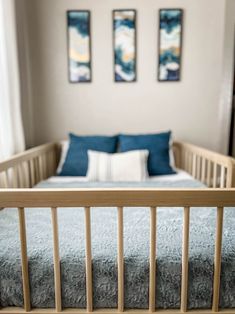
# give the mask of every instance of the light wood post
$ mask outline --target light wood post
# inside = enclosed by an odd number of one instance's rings
[[[85,207],[85,216],[86,236],[86,287],[87,307],[87,312],[91,312],[93,309],[93,301],[92,282],[92,260],[91,241],[91,226],[90,211],[90,207]]]
[[[150,212],[150,259],[149,280],[149,311],[151,312],[155,312],[155,308],[156,306],[155,302],[156,286],[156,207],[151,207]]]
[[[57,208],[51,208],[52,219],[53,239],[53,245],[54,265],[54,273],[55,293],[55,297],[56,311],[59,312],[62,310],[61,293],[61,279],[60,266],[59,247],[59,242],[58,227]]]
[[[29,279],[28,268],[27,247],[26,232],[25,219],[25,215],[24,208],[20,208],[18,209],[19,219],[19,228],[20,234],[21,254],[22,273],[23,285],[24,304],[24,308],[27,313],[31,310],[30,299],[30,292]]]
[[[183,231],[182,255],[182,269],[181,290],[181,312],[186,312],[187,310],[188,287],[188,266],[189,246],[189,240],[190,220],[190,208],[185,206],[184,210]]]
[[[213,298],[212,311],[217,312],[218,312],[219,308],[219,298],[220,284],[221,264],[221,259],[222,243],[223,223],[223,211],[224,211],[223,207],[218,207],[217,209],[217,213],[216,234],[215,247],[214,268],[214,272],[213,293]]]
[[[123,207],[118,207],[118,310],[119,312],[123,312],[124,310],[124,263],[123,242]]]

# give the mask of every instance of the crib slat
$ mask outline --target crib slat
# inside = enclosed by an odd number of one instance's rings
[[[24,308],[27,313],[31,310],[30,299],[29,277],[28,270],[27,246],[26,234],[25,217],[25,213],[24,208],[20,208],[18,209],[19,221],[20,241],[21,245],[21,254],[22,272],[23,286],[24,304]]]
[[[19,188],[24,188],[24,175],[23,171],[22,164],[20,164],[17,166],[17,170],[18,180]]]
[[[188,266],[189,246],[189,235],[190,215],[190,208],[185,206],[184,211],[183,234],[182,255],[182,270],[181,291],[181,309],[182,313],[187,311],[187,306],[188,286]]]
[[[184,159],[185,157],[184,166],[184,170],[188,172],[188,153],[186,149],[184,152]]]
[[[202,167],[201,180],[204,184],[205,182],[205,176],[206,164],[206,160],[204,157],[202,160]]]
[[[192,163],[193,157],[192,153],[189,152],[188,154],[189,158],[188,156],[189,160],[189,173],[192,174]]]
[[[43,167],[44,169],[43,164],[43,160],[42,155],[39,155],[38,157],[39,171],[39,180],[42,181],[43,179]]]
[[[23,163],[24,170],[25,184],[25,186],[28,188],[30,188],[30,178],[29,165],[27,161],[24,165]]]
[[[207,186],[210,187],[211,185],[211,162],[212,161],[208,160],[207,175]]]
[[[151,207],[150,212],[150,267],[149,274],[150,272],[149,283],[149,311],[154,312],[155,312],[155,301],[156,281],[156,215],[156,209],[155,207]]]
[[[217,186],[217,165],[218,164],[214,163],[213,172],[213,188],[216,188]]]
[[[1,173],[0,174],[0,187],[3,188],[8,188],[8,179],[7,172],[5,171]]]
[[[195,179],[196,177],[196,173],[197,167],[196,169],[197,163],[197,155],[193,154],[192,167],[192,175]]]
[[[53,244],[54,264],[54,273],[55,293],[55,297],[56,311],[59,312],[62,310],[61,293],[61,280],[60,265],[59,246],[58,224],[57,209],[58,208],[51,208],[52,221],[53,237]]]
[[[14,167],[12,169],[12,182],[13,188],[18,188],[18,178],[17,169],[18,168]]]
[[[199,156],[197,156],[197,161],[196,166],[197,164],[196,169],[196,179],[200,180],[201,172],[201,157]]]
[[[225,167],[223,166],[221,166],[221,171],[220,184],[220,188],[224,188],[225,178]]]
[[[90,211],[90,207],[85,207],[85,216],[86,236],[86,287],[87,307],[87,311],[90,312],[93,310],[93,305],[92,286],[92,261],[91,242],[91,226]]]
[[[212,311],[217,312],[218,312],[219,308],[219,298],[220,284],[221,264],[221,259],[222,241],[223,221],[223,211],[224,211],[223,207],[218,207],[217,210],[217,214],[216,233],[215,248],[214,269],[214,275],[213,290],[213,294]]]
[[[35,184],[37,184],[40,180],[39,166],[39,162],[38,157],[34,158],[33,160],[35,171]]]
[[[34,160],[32,159],[31,158],[29,162],[30,174],[30,182],[32,188],[36,183],[35,178],[35,171]]]
[[[124,310],[124,268],[123,239],[123,207],[118,207],[118,310],[119,312],[123,312]]]

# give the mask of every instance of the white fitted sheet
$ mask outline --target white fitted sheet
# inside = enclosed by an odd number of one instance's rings
[[[176,169],[177,173],[175,174],[170,175],[166,175],[152,176],[147,179],[147,181],[153,181],[157,182],[168,181],[175,182],[183,180],[188,180],[192,179],[193,181],[193,177],[191,175],[184,171],[180,169]],[[87,177],[67,176],[53,176],[49,178],[48,178],[47,182],[52,183],[65,183],[88,182],[88,181]]]

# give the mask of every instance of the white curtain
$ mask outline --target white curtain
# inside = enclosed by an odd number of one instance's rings
[[[21,108],[20,83],[19,78],[19,69],[17,47],[16,22],[14,0],[0,0],[0,160],[5,159],[14,154],[23,151],[25,147],[24,135],[22,123]]]

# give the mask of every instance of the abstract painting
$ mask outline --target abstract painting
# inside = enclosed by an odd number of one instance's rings
[[[91,82],[91,54],[90,31],[90,11],[68,11],[67,14],[68,38],[68,46],[69,80],[71,83],[84,82]]]
[[[182,27],[183,11],[180,9],[161,9],[159,12],[160,25],[159,30],[159,56],[158,79],[160,81],[180,81],[181,63],[182,31]]]
[[[114,76],[115,82],[132,82],[136,80],[136,10],[113,10],[113,21],[114,43]]]

